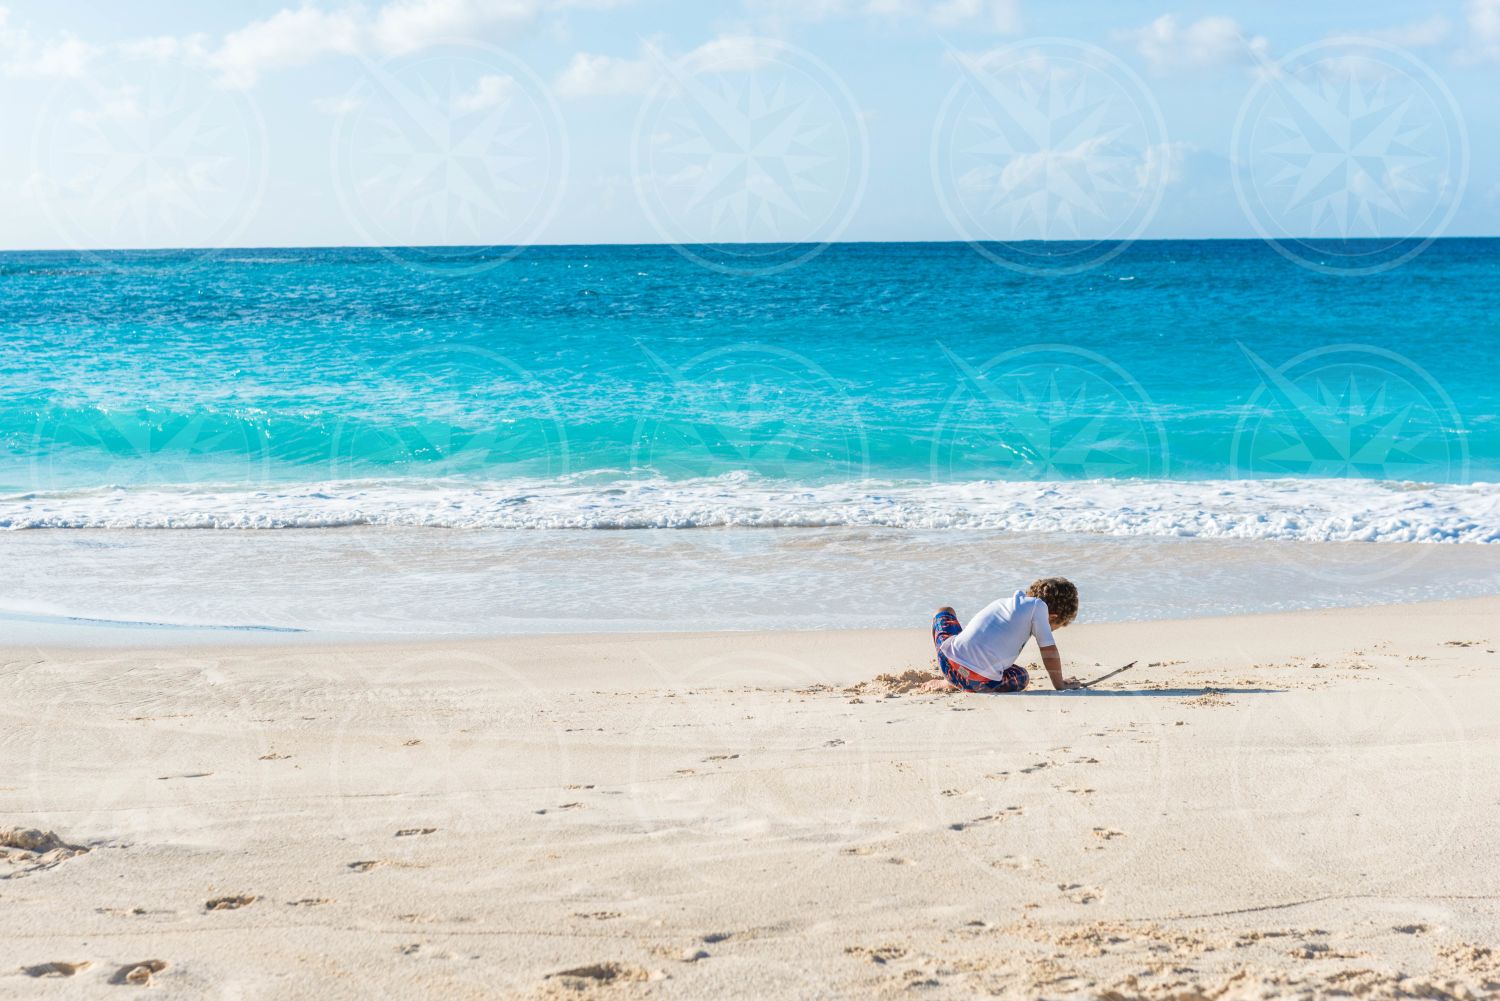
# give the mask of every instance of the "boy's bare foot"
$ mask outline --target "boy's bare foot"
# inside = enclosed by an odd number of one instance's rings
[[[919,686],[917,690],[924,693],[945,691],[952,687],[950,683],[944,678],[937,678],[926,682]]]

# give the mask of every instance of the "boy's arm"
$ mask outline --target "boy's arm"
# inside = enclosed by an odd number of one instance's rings
[[[1061,657],[1057,645],[1039,646],[1040,652],[1044,666],[1055,689],[1060,690],[1076,689],[1081,687],[1081,683],[1074,678],[1063,676]]]

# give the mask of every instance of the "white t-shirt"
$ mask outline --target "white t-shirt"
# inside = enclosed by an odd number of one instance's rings
[[[1003,670],[1012,666],[1028,641],[1035,636],[1038,647],[1054,645],[1046,602],[1017,590],[1012,596],[997,600],[984,608],[970,620],[961,633],[943,641],[940,648],[945,657],[992,680],[1003,680]]]

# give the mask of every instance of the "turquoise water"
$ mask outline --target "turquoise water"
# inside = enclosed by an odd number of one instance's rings
[[[1500,479],[1500,240],[1447,239],[1393,271],[1357,278],[1313,273],[1255,241],[1140,242],[1098,271],[1044,279],[1003,270],[962,244],[836,244],[796,269],[753,279],[706,270],[668,247],[533,248],[513,259],[456,254],[452,265],[417,269],[376,249],[0,254],[0,526],[37,527],[407,524],[506,527],[598,527],[819,524],[1041,528],[1102,533],[1494,541],[1494,491],[1483,485]]]

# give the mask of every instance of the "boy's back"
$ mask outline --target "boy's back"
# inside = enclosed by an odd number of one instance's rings
[[[1018,590],[1011,595],[992,602],[973,617],[959,634],[944,641],[941,648],[944,655],[974,672],[999,681],[1005,670],[1011,667],[1029,640],[1035,635],[1039,647],[1054,646],[1054,641],[1048,618],[1048,606],[1044,601]]]

